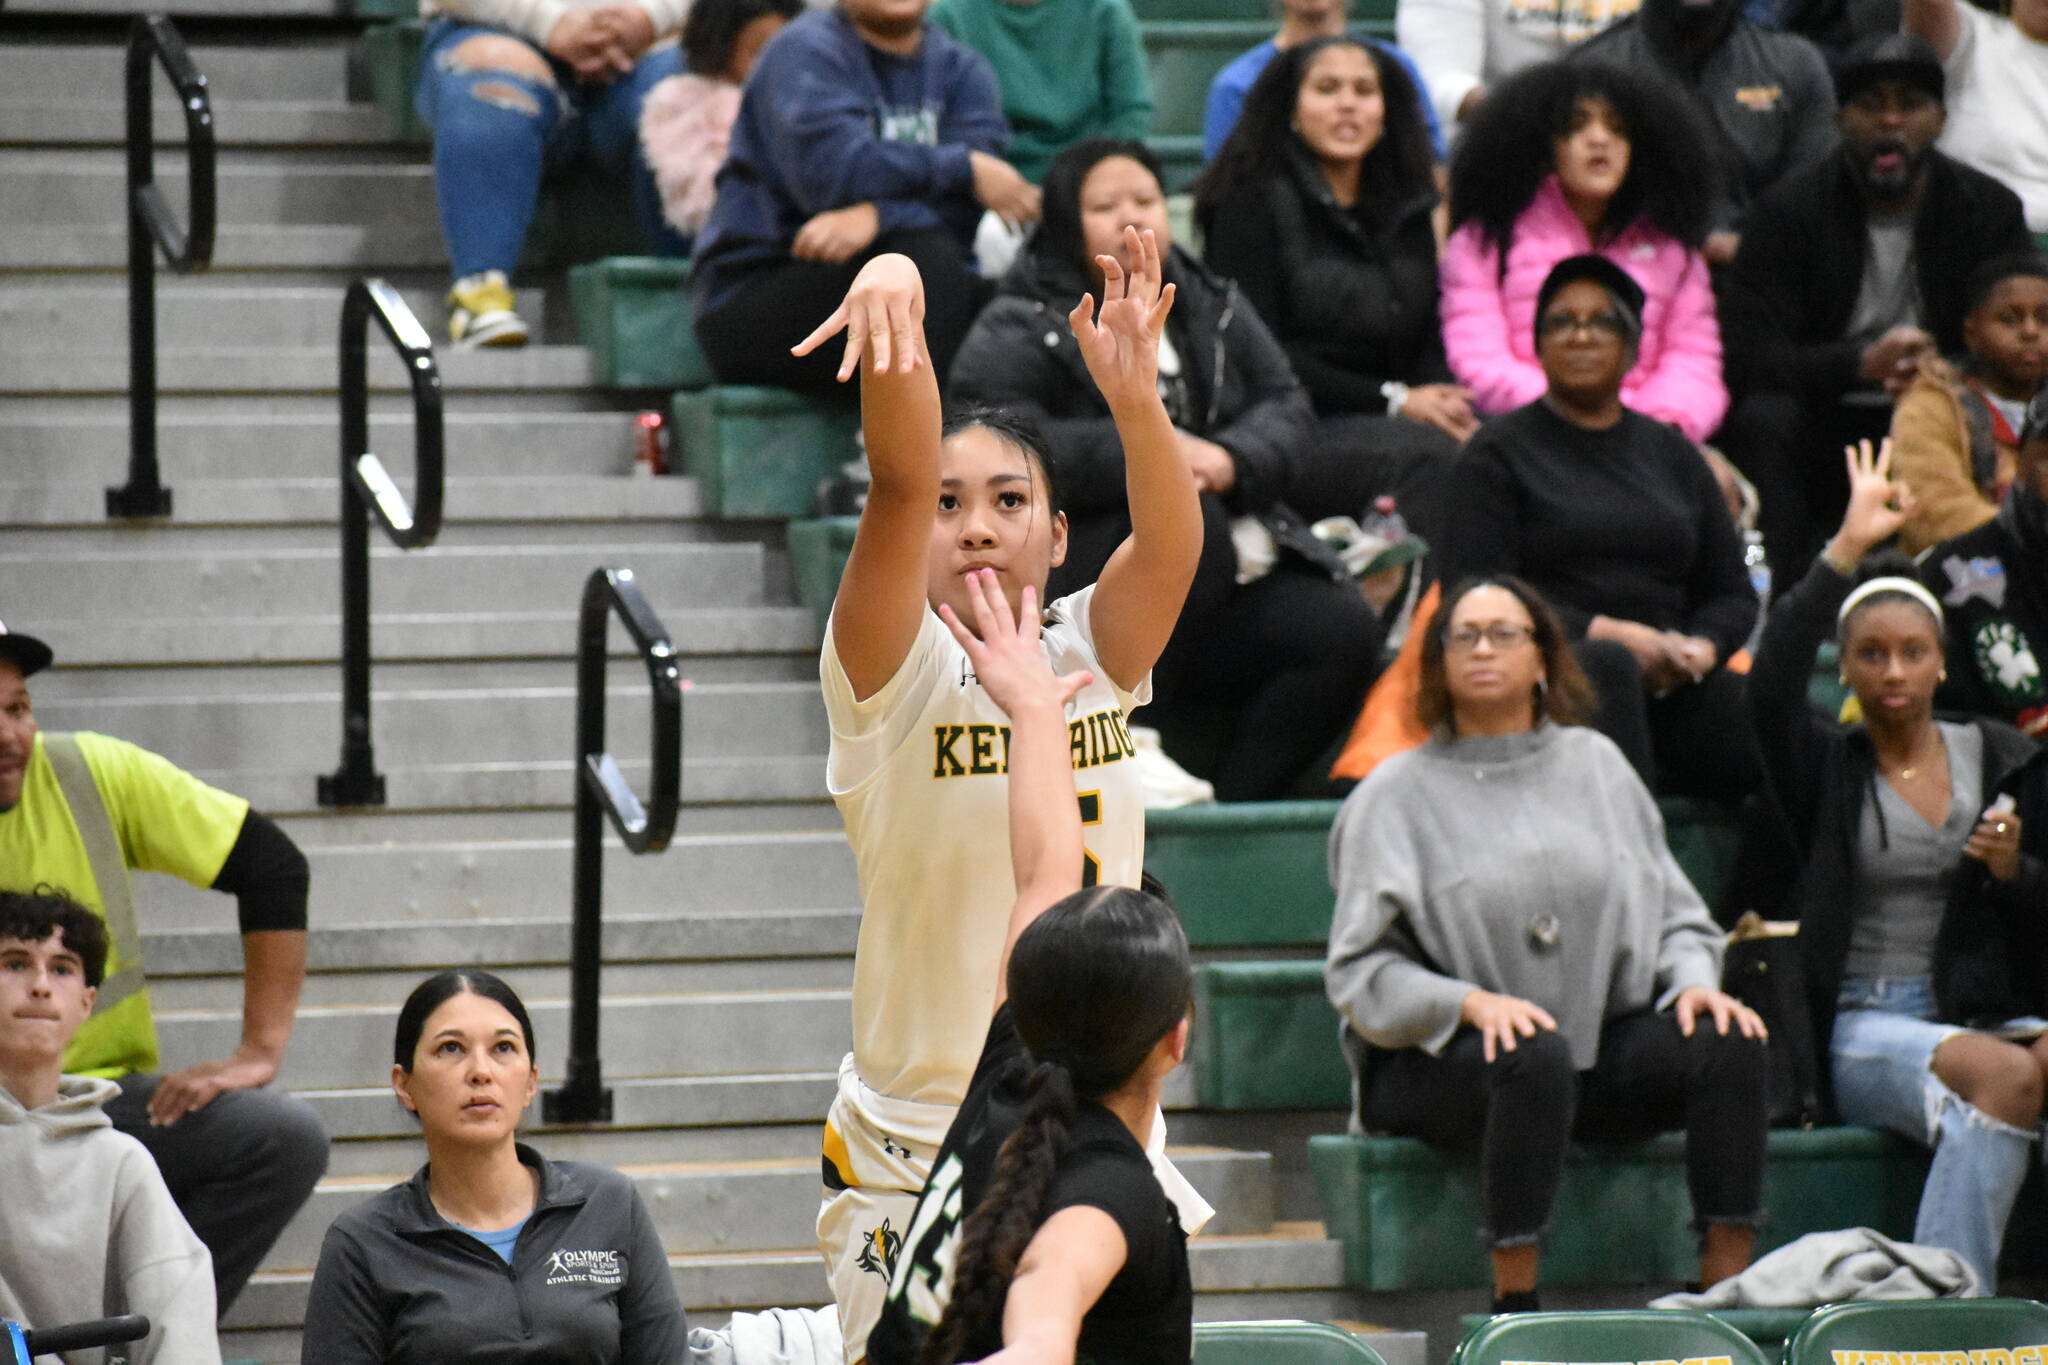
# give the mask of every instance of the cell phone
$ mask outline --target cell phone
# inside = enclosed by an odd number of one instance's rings
[[[2002,792],[1984,812],[1982,818],[1989,820],[2016,812],[2016,800],[2011,794]]]

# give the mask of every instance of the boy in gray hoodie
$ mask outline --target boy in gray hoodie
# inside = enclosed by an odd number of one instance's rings
[[[109,949],[103,922],[89,910],[55,894],[0,893],[0,1172],[0,1317],[40,1328],[128,1313],[146,1315],[153,1325],[148,1337],[125,1349],[132,1365],[220,1365],[210,1255],[180,1215],[149,1154],[135,1139],[114,1131],[100,1106],[120,1089],[111,1081],[62,1075],[64,1049],[92,1009]],[[66,1358],[75,1363],[106,1358],[94,1351]]]

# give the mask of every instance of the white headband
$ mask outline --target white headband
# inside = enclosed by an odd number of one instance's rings
[[[1849,594],[1838,614],[1838,626],[1845,622],[1852,611],[1870,597],[1883,593],[1900,593],[1912,598],[1930,612],[1939,626],[1945,627],[1944,611],[1936,598],[1920,582],[1901,576],[1883,576],[1866,581]]]

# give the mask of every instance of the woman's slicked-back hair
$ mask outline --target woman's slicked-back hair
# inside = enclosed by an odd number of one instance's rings
[[[1196,220],[1206,231],[1220,204],[1240,193],[1254,192],[1299,135],[1292,130],[1300,91],[1315,58],[1332,47],[1351,46],[1367,52],[1378,74],[1385,112],[1382,136],[1365,157],[1361,167],[1358,205],[1372,220],[1432,188],[1434,157],[1419,91],[1403,65],[1378,45],[1352,34],[1319,37],[1281,51],[1269,62],[1251,88],[1231,134],[1193,186]]]
[[[1534,625],[1534,642],[1544,660],[1545,684],[1531,700],[1533,721],[1547,718],[1559,725],[1586,725],[1595,711],[1596,694],[1574,655],[1571,643],[1553,609],[1535,588],[1517,576],[1499,575],[1465,577],[1444,594],[1423,644],[1416,704],[1418,718],[1427,730],[1455,730],[1453,703],[1448,686],[1445,655],[1455,608],[1469,593],[1491,586],[1509,593],[1521,603]]]
[[[1708,231],[1719,165],[1699,117],[1685,99],[1656,78],[1596,60],[1566,60],[1529,66],[1489,92],[1464,128],[1451,163],[1451,226],[1477,221],[1486,243],[1505,251],[1517,219],[1556,164],[1555,144],[1568,134],[1579,101],[1594,97],[1610,103],[1630,144],[1628,170],[1605,215],[1600,238],[1612,237],[1640,218],[1687,245],[1699,246]]]
[[[756,19],[773,14],[792,21],[804,10],[803,0],[698,0],[690,6],[679,39],[686,69],[693,74],[710,77],[722,76],[730,64],[737,41],[743,30]]]
[[[1007,978],[1012,1019],[1034,1062],[1020,1081],[1030,1098],[1023,1120],[1003,1145],[987,1193],[964,1221],[950,1301],[919,1352],[919,1365],[952,1365],[966,1341],[997,1320],[1019,1259],[1043,1217],[1045,1203],[1080,1102],[1098,1099],[1130,1080],[1160,1041],[1185,1018],[1191,1003],[1192,975],[1186,938],[1172,906],[1145,890],[1100,886],[1074,893],[1047,910],[1020,935],[1012,951]]]
[[[1098,163],[1112,157],[1126,157],[1144,166],[1164,190],[1164,172],[1158,157],[1142,141],[1099,137],[1083,139],[1066,148],[1049,167],[1041,188],[1041,221],[1036,233],[1039,254],[1077,267],[1086,273],[1088,264],[1081,220],[1080,195],[1083,182]]]
[[[535,1057],[534,1030],[528,1013],[518,994],[498,976],[475,967],[445,970],[425,980],[411,992],[400,1011],[394,1035],[394,1064],[411,1073],[425,1025],[436,1009],[455,995],[469,993],[495,1002],[511,1014],[521,1030],[529,1058]]]
[[[986,430],[1004,443],[1016,449],[1035,465],[1044,483],[1048,508],[1053,514],[1064,511],[1062,472],[1052,451],[1036,424],[1022,414],[998,406],[976,403],[965,403],[947,407],[940,436],[943,442],[972,427]]]

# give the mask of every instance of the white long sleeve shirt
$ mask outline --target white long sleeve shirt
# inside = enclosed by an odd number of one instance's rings
[[[537,44],[544,44],[554,25],[569,11],[605,8],[618,0],[421,0],[420,13],[423,20],[443,16],[515,32]],[[689,7],[689,0],[631,0],[650,15],[659,39],[677,34]]]
[[[1443,128],[1453,129],[1460,105],[1476,87],[1493,85],[1526,66],[1560,57],[1573,45],[1637,10],[1641,0],[1399,0],[1396,16],[1397,41],[1420,66]]]

